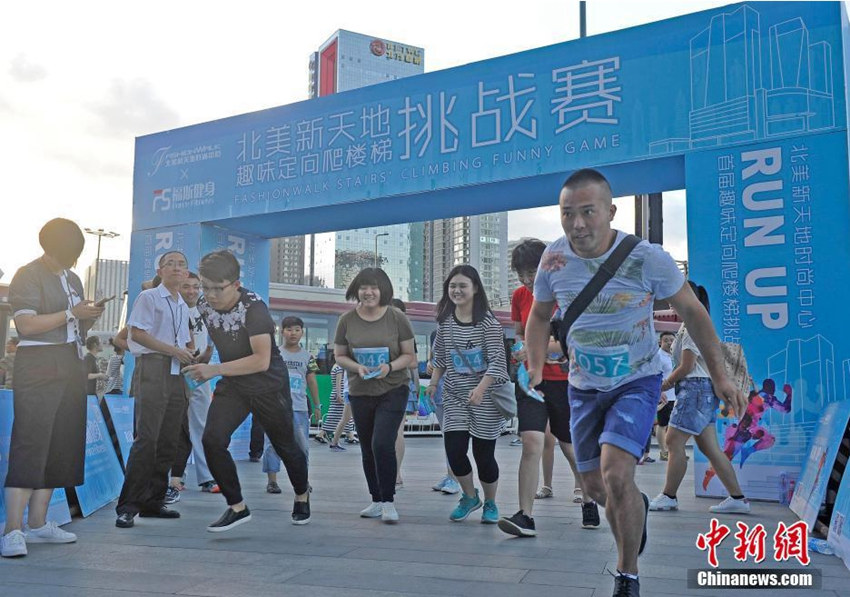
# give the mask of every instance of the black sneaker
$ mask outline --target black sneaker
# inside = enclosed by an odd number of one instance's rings
[[[207,532],[224,532],[251,520],[251,513],[247,506],[241,512],[235,512],[232,508],[228,507],[224,514],[216,521],[207,527]]]
[[[180,501],[180,491],[178,488],[169,485],[166,491],[163,503],[169,505],[176,503]]]
[[[621,574],[614,577],[615,579],[613,597],[640,597],[640,590],[639,579],[629,577]]]
[[[594,502],[583,502],[581,506],[582,510],[582,528],[587,529],[594,529],[599,527],[600,521],[599,513],[597,504]]]
[[[498,521],[498,528],[508,534],[520,537],[531,537],[536,536],[536,532],[534,519],[526,515],[521,510],[510,517],[501,517]]]
[[[291,521],[293,525],[304,525],[310,522],[311,516],[309,501],[309,495],[308,500],[304,502],[295,501],[291,517]]]
[[[647,527],[648,519],[649,503],[649,499],[647,495],[641,492],[641,496],[643,500],[645,509],[645,516],[644,521],[641,541],[638,555],[641,555],[643,553],[647,540]]]

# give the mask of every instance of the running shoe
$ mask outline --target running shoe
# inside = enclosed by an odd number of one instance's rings
[[[218,484],[213,481],[208,481],[201,484],[201,491],[206,493],[210,493],[217,494],[221,492]]]
[[[533,517],[528,516],[521,510],[510,517],[503,517],[498,520],[498,528],[508,534],[520,537],[532,537],[537,535]]]
[[[589,529],[595,529],[599,527],[600,522],[600,518],[597,504],[594,502],[587,502],[581,504],[582,512],[582,528]]]
[[[449,495],[455,495],[461,492],[461,488],[458,482],[450,477],[442,489],[442,493]]]
[[[482,508],[483,504],[479,497],[478,491],[476,488],[474,496],[469,496],[464,493],[461,494],[461,497],[457,505],[450,515],[450,520],[457,522],[465,520],[474,511]]]
[[[169,505],[176,503],[180,501],[180,491],[177,487],[169,486],[166,491],[165,497],[163,503]]]
[[[709,510],[713,513],[724,513],[747,514],[751,512],[749,500],[745,498],[741,499],[735,499],[730,496],[717,505],[710,507]]]
[[[492,500],[484,500],[483,511],[481,521],[484,524],[497,524],[499,521],[499,514],[497,504]]]
[[[346,451],[346,448],[342,447],[337,444],[329,444],[329,449],[334,452],[341,452]]]
[[[640,590],[639,581],[637,578],[633,578],[620,574],[618,574],[615,578],[613,597],[640,597]]]
[[[379,505],[381,506],[381,518],[384,523],[393,524],[399,521],[399,516],[394,506],[394,502],[383,502]]]
[[[552,488],[544,485],[537,491],[535,495],[535,499],[541,499],[552,498],[554,495]]]
[[[649,505],[649,511],[673,511],[678,510],[678,503],[677,499],[669,497],[662,492],[652,499]]]
[[[445,476],[438,482],[432,486],[432,490],[437,491],[442,491],[447,482],[451,479],[448,475],[446,476]]]
[[[382,506],[380,502],[371,502],[369,506],[360,511],[360,516],[364,518],[377,518],[382,516]]]

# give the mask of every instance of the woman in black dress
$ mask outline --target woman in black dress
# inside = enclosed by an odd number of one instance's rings
[[[5,493],[6,522],[0,550],[3,557],[25,556],[28,543],[69,543],[76,540],[76,536],[59,528],[55,523],[46,521],[47,510],[54,488],[80,486],[84,479],[86,416],[86,374],[83,362],[83,338],[95,319],[103,313],[103,308],[83,299],[83,286],[78,276],[69,270],[76,262],[84,246],[83,232],[73,221],[57,218],[47,223],[39,233],[39,241],[44,251],[43,256],[19,269],[9,286],[9,297],[20,342],[16,357],[13,391],[14,416]],[[28,505],[28,527],[23,528],[23,512]]]

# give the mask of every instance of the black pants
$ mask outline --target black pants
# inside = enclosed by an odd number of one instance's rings
[[[171,468],[171,477],[180,478],[184,477],[187,463],[192,450],[192,446],[189,429],[188,410],[188,402],[187,408],[184,412],[181,426],[176,443],[175,458]]]
[[[138,372],[138,386],[135,398],[136,424],[136,436],[129,455],[125,479],[116,509],[117,514],[127,513],[134,514],[144,511],[153,512],[162,507],[168,483],[168,473],[174,461],[178,435],[187,403],[185,384],[181,375],[170,375],[171,357],[160,354],[148,354],[135,359]]]
[[[249,454],[249,458],[261,458],[264,451],[264,443],[265,433],[263,428],[255,416],[253,417],[250,431]]]
[[[272,446],[282,460],[295,493],[300,495],[309,491],[307,455],[294,434],[292,403],[288,387],[267,393],[248,392],[242,391],[226,378],[217,384],[209,411],[202,441],[209,469],[230,506],[243,501],[236,467],[228,448],[232,434],[250,413],[264,429]]]
[[[469,475],[472,471],[472,465],[467,456],[470,436],[467,431],[451,431],[444,433],[444,443],[449,464],[453,473],[459,477]],[[495,457],[496,439],[488,440],[472,437],[472,449],[478,472],[479,479],[485,483],[493,483],[499,480],[499,469]]]
[[[409,391],[406,384],[379,396],[348,396],[353,417],[360,441],[363,468],[370,494],[373,502],[393,502],[397,472],[397,459],[395,449],[395,443],[399,427],[404,417]]]

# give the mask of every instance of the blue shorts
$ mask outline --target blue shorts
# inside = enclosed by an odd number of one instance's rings
[[[630,453],[637,459],[642,456],[654,422],[659,397],[662,376],[658,374],[640,378],[609,391],[582,390],[569,385],[569,399],[571,414],[571,432],[578,472],[587,472],[600,469],[601,444],[610,444]]]
[[[669,425],[692,435],[698,435],[710,425],[715,422],[720,400],[714,393],[710,378],[701,377],[685,378],[676,384],[676,397],[675,405],[671,414]]]

